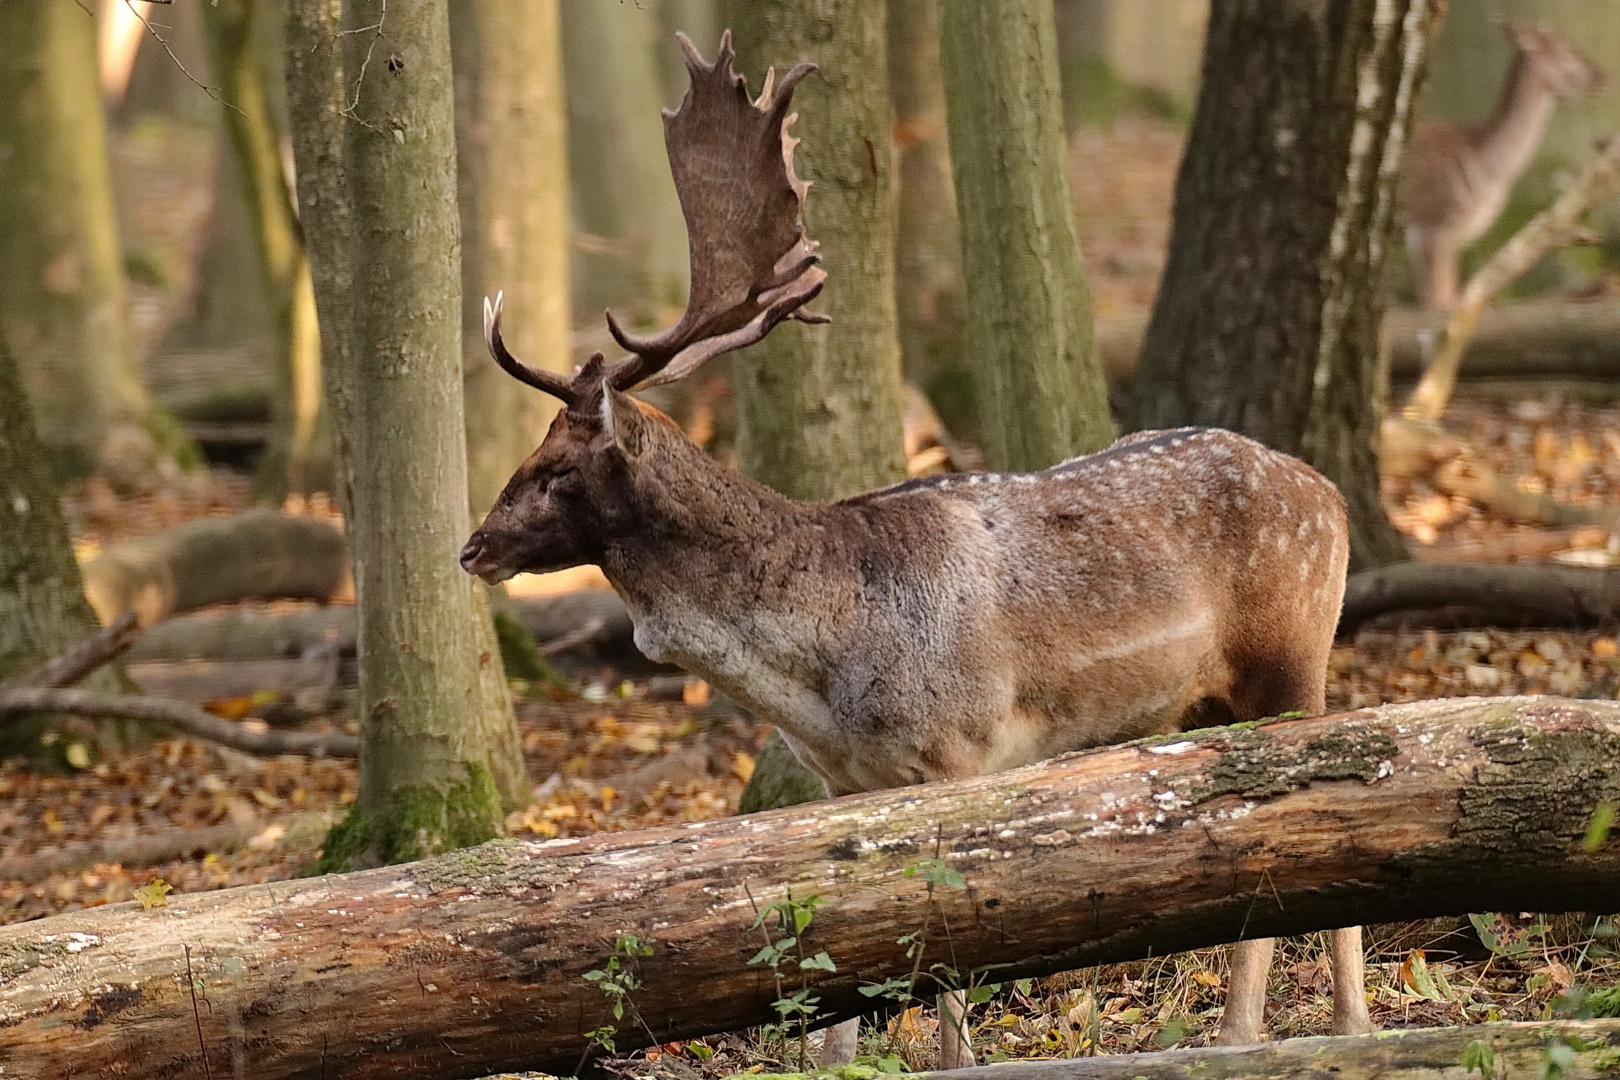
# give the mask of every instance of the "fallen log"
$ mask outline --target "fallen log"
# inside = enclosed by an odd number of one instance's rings
[[[826,1023],[872,1008],[860,987],[910,973],[909,936],[930,925],[922,960],[997,981],[1188,949],[1236,939],[1494,909],[1612,911],[1620,906],[1620,838],[1584,843],[1596,806],[1620,799],[1620,704],[1539,697],[1432,701],[1248,728],[1216,729],[1087,752],[1000,774],[648,831],[542,842],[500,841],[414,864],[171,898],[162,909],[111,906],[0,928],[0,1062],[11,1076],[199,1076],[204,1052],[255,1077],[470,1077],[526,1068],[573,1074],[596,1028],[614,1020],[598,981],[625,930],[651,945],[619,957],[637,981],[616,1037],[621,1049],[775,1021],[773,972],[748,962],[762,943],[754,912],[788,895],[825,902],[803,935],[806,955],[826,951],[838,969],[804,971]],[[915,873],[936,858],[963,877],[959,888],[939,873]]]
[[[196,660],[243,661],[298,658],[333,649],[352,656],[355,646],[355,615],[353,607],[337,605],[323,608],[289,612],[245,610],[200,613],[169,619],[147,629],[125,658],[131,663]],[[633,627],[622,602],[614,592],[602,590],[587,590],[548,597],[511,600],[509,609],[547,652],[560,643],[559,652],[576,650],[601,658],[640,658],[633,644]],[[596,627],[588,636],[579,632],[586,626]]]
[[[1498,1077],[1540,1077],[1555,1075],[1561,1080],[1597,1080],[1615,1075],[1620,1065],[1620,1019],[1501,1023],[1439,1028],[1406,1029],[1355,1036],[1294,1038],[1255,1046],[1227,1046],[1053,1060],[1006,1062],[982,1068],[920,1074],[928,1079],[991,1080],[1185,1080],[1189,1077],[1228,1080],[1275,1080],[1280,1077],[1329,1080],[1463,1080],[1477,1069],[1482,1080]],[[1549,1071],[1555,1053],[1562,1064]]]
[[[1446,628],[1485,626],[1587,629],[1620,623],[1620,570],[1529,564],[1438,563],[1408,562],[1353,574],[1347,582],[1338,633],[1343,638],[1374,622]]]
[[[1583,384],[1605,392],[1612,399],[1620,382],[1620,297],[1609,296],[1590,299],[1539,298],[1498,305],[1482,312],[1458,374],[1459,383],[1471,393],[1506,385],[1519,390],[1535,383],[1561,383],[1573,388]],[[1425,312],[1409,307],[1393,307],[1386,313],[1384,326],[1390,343],[1391,383],[1410,386],[1420,378],[1426,362],[1424,340],[1438,338],[1448,318],[1445,312]],[[1129,385],[1147,321],[1144,315],[1097,320],[1096,339],[1105,374],[1112,387]]]
[[[331,600],[344,586],[348,572],[343,537],[332,525],[318,519],[292,516],[264,508],[226,517],[202,518],[105,550],[82,567],[86,596],[103,623],[111,623],[124,612],[134,611],[144,627],[173,615],[211,605],[250,599],[290,599]]]
[[[155,697],[103,693],[73,689],[17,688],[0,691],[0,722],[8,717],[43,712],[102,718],[134,719],[161,723],[186,734],[250,754],[269,756],[285,754],[358,758],[359,738],[342,732],[311,733],[295,731],[258,730],[215,716],[190,703]]]

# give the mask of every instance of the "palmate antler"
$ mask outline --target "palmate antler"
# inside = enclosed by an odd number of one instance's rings
[[[768,72],[759,98],[749,99],[744,78],[732,71],[733,52],[729,29],[722,35],[715,63],[705,62],[686,34],[677,33],[691,85],[678,110],[663,112],[667,153],[688,230],[691,280],[688,306],[678,324],[648,338],[629,334],[607,313],[608,328],[617,342],[632,355],[606,370],[608,384],[621,391],[662,384],[684,377],[715,355],[756,343],[784,318],[823,323],[827,318],[805,311],[803,306],[820,292],[826,277],[801,219],[808,183],[795,177],[791,155],[798,140],[786,134],[797,115],[787,113],[794,88],[816,65],[798,63],[773,89],[773,72]],[[505,371],[524,382],[571,403],[591,388],[584,381],[529,367],[507,352],[500,335],[501,297],[485,304],[485,338],[492,354]]]

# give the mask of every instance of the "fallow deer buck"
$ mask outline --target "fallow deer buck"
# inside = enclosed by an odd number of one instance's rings
[[[1040,473],[955,475],[916,480],[827,505],[798,504],[717,463],[660,412],[628,392],[681,378],[718,354],[759,341],[781,320],[826,321],[804,311],[826,278],[800,218],[807,187],[793,172],[790,95],[813,65],[801,64],[750,102],[726,33],[713,65],[680,36],[692,84],[679,109],[664,114],[667,148],[691,243],[690,305],[676,326],[652,337],[632,337],[608,314],[610,333],[631,355],[609,366],[596,354],[571,378],[526,366],[502,343],[500,298],[486,308],[486,343],[505,371],[567,405],[461,552],[462,566],[492,584],[519,574],[598,564],[626,603],[643,653],[688,668],[778,728],[833,795],[988,773],[1090,746],[1293,711],[1323,712],[1326,666],[1341,602],[1348,550],[1344,503],[1334,486],[1304,464],[1228,431],[1196,429],[1140,433]],[[1222,1035],[1227,1042],[1259,1039],[1270,942],[1240,945]],[[1335,932],[1335,1030],[1366,1030],[1359,929]],[[963,1054],[960,1020],[941,1029]]]
[[[1419,304],[1426,308],[1450,308],[1456,300],[1461,249],[1484,234],[1497,219],[1511,190],[1535,156],[1557,98],[1596,93],[1605,84],[1602,72],[1558,33],[1521,23],[1499,20],[1515,51],[1494,113],[1479,125],[1464,126],[1440,119],[1422,122],[1415,133],[1405,180],[1407,238],[1416,272]]]

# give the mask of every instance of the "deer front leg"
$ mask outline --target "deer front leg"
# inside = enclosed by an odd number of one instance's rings
[[[1332,1032],[1336,1035],[1354,1035],[1370,1033],[1375,1030],[1369,1015],[1366,999],[1362,934],[1360,926],[1331,930],[1329,943],[1332,969],[1333,999]]]
[[[826,1029],[819,1062],[822,1067],[847,1064],[853,1061],[858,1051],[860,1018],[858,1017],[840,1023]]]
[[[1275,938],[1242,940],[1233,945],[1230,976],[1224,1014],[1215,1042],[1221,1045],[1242,1045],[1260,1042],[1263,1037],[1267,979],[1275,948]]]
[[[968,1002],[966,991],[956,990],[938,995],[937,1004],[939,1015],[940,1047],[939,1068],[943,1070],[973,1067],[976,1063],[972,1048],[967,1016]]]

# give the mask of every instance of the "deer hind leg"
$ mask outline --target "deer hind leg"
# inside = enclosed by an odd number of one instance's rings
[[[1456,299],[1459,266],[1460,248],[1455,239],[1439,231],[1426,231],[1414,237],[1411,246],[1416,264],[1419,307],[1430,310],[1446,310],[1452,307]]]
[[[969,1005],[966,992],[961,989],[938,995],[937,1002],[939,1017],[940,1044],[939,1069],[944,1070],[972,1067],[977,1064],[972,1049],[967,1013]]]
[[[847,1064],[853,1061],[858,1052],[860,1019],[858,1017],[840,1023],[826,1029],[819,1062],[822,1067]]]
[[[1369,1015],[1366,999],[1362,929],[1358,926],[1338,929],[1330,931],[1330,953],[1332,968],[1333,998],[1332,1033],[1336,1035],[1366,1034],[1375,1030]]]
[[[1241,1045],[1259,1042],[1263,1037],[1265,1022],[1264,1012],[1268,976],[1274,953],[1276,941],[1272,937],[1239,941],[1232,947],[1231,968],[1224,1012],[1215,1042],[1221,1045]]]

